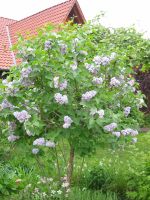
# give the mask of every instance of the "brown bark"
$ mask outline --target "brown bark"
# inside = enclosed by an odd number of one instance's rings
[[[70,153],[68,165],[67,172],[67,181],[69,184],[70,187],[72,179],[73,172],[74,158],[74,149],[71,145],[70,148]]]

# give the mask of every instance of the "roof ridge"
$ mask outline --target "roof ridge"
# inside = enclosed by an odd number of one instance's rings
[[[0,17],[1,18],[9,20],[12,20],[17,22],[17,20],[9,18],[4,17]]]
[[[65,4],[72,1],[76,1],[74,0],[67,0],[63,2],[50,7],[40,11],[29,16],[15,22],[9,25],[10,26],[20,22],[26,19],[38,14],[42,12],[52,8],[55,7],[59,6],[60,5]]]

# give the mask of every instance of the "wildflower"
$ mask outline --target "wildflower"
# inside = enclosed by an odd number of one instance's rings
[[[124,110],[124,114],[126,117],[130,114],[131,108],[132,107],[125,107]]]
[[[61,93],[56,93],[54,96],[55,99],[57,103],[62,104],[60,105],[67,104],[68,104],[68,97],[65,95],[59,94]]]
[[[24,78],[28,78],[29,74],[32,72],[32,68],[30,67],[26,68],[23,68],[21,71],[21,77]]]
[[[69,116],[65,116],[64,119],[63,129],[64,128],[69,128],[70,127],[72,122],[73,122],[71,118]]]
[[[9,142],[13,142],[19,139],[21,137],[17,136],[16,136],[12,134],[13,135],[8,136],[8,140]]]
[[[48,39],[45,43],[45,50],[48,50],[52,48],[52,42],[49,40]]]
[[[117,124],[115,123],[111,123],[111,124],[104,126],[104,130],[110,132],[112,132],[116,127],[117,129]]]
[[[87,101],[89,101],[98,93],[94,90],[90,91],[89,91],[84,94],[82,94],[82,100]]]
[[[121,133],[120,135],[120,132],[113,132],[111,133],[117,137],[120,137]]]
[[[56,144],[54,142],[46,140],[45,146],[47,147],[54,148],[55,148]]]
[[[63,188],[67,188],[69,185],[69,183],[68,182],[64,182],[62,185]]]
[[[56,192],[60,195],[63,193],[61,192],[63,191],[59,190]]]
[[[21,123],[25,122],[27,120],[32,116],[30,115],[29,115],[27,111],[24,110],[20,112],[14,112],[13,114],[17,120]]]
[[[131,129],[131,133],[130,131],[131,136],[134,136],[138,135],[138,131],[136,130]]]
[[[124,129],[126,130],[121,130],[121,134],[125,136],[130,134],[131,129]]]
[[[103,83],[103,79],[101,77],[97,78],[98,77],[93,77],[92,83],[93,81],[93,83],[98,85]]]
[[[114,52],[112,52],[110,56],[110,60],[114,60],[117,54]]]
[[[38,155],[39,149],[38,148],[34,148],[33,150],[32,148],[32,153],[36,155],[37,153]]]
[[[117,79],[115,77],[111,78],[110,85],[110,86],[114,87],[112,86],[117,87],[121,85],[121,82]]]
[[[41,146],[45,146],[45,139],[43,138],[40,138],[36,139],[33,143],[33,145]]]

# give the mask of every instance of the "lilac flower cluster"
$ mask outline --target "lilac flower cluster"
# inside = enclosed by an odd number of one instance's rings
[[[17,136],[16,136],[12,134],[13,135],[8,136],[8,140],[9,142],[13,142],[19,139],[21,137]]]
[[[95,64],[90,64],[86,63],[85,66],[87,70],[91,73],[95,75],[98,73],[100,68],[99,67],[94,65]]]
[[[16,127],[16,123],[14,122],[8,122],[9,131],[11,132],[15,131]]]
[[[104,126],[104,130],[109,132],[113,132],[114,129],[117,128],[117,124],[115,123],[111,123],[111,124]]]
[[[121,133],[118,131],[114,132],[112,132],[113,135],[117,137],[120,137]]]
[[[96,109],[95,111],[92,111],[91,110],[90,115],[95,116],[93,115],[98,114],[99,116],[99,118],[103,118],[105,113],[103,109],[99,110]]]
[[[33,143],[34,146],[44,146],[52,148],[55,148],[56,144],[54,142],[47,140],[44,139],[46,138],[40,138],[36,139]]]
[[[113,87],[117,87],[121,85],[121,82],[117,79],[115,78],[117,77],[113,77],[112,79],[111,77],[110,86],[112,87],[115,86]]]
[[[21,71],[21,77],[24,78],[28,78],[28,77],[32,71],[32,68],[30,67],[26,68],[23,68]]]
[[[55,99],[57,103],[62,104],[60,105],[67,104],[68,104],[68,99],[67,95],[63,95],[59,93],[56,93],[54,96]]]
[[[124,114],[126,117],[130,114],[131,108],[132,107],[125,107],[124,110]]]
[[[13,114],[17,120],[21,123],[25,122],[27,120],[32,116],[30,115],[29,115],[27,111],[24,110],[20,112],[14,112]]]
[[[67,52],[67,45],[65,44],[60,44],[60,51],[62,55],[66,54]]]
[[[82,95],[82,100],[85,101],[89,101],[98,93],[94,90],[90,91],[89,91],[83,94]]]
[[[121,134],[125,136],[127,135],[136,136],[138,135],[138,131],[136,130],[130,129],[132,128],[128,128],[124,130],[121,130]]]
[[[98,85],[103,83],[103,79],[101,77],[97,78],[99,77],[93,77],[92,83],[93,81],[93,83]]]
[[[14,87],[17,82],[18,84],[18,81],[14,81],[16,80],[10,82],[6,81],[8,80],[6,79],[2,81],[3,84],[6,88],[6,93],[10,96],[14,96],[19,90],[19,88],[16,88]]]
[[[54,80],[54,88],[58,88],[62,91],[67,88],[67,83],[68,85],[67,80],[63,80],[65,81],[63,83],[59,83],[59,77],[54,77],[53,82]]]
[[[45,45],[45,49],[46,51],[52,48],[52,42],[49,40],[46,41],[44,47]]]
[[[73,122],[71,118],[69,116],[65,116],[64,119],[63,129],[64,127],[65,129],[70,127],[72,122]]]
[[[1,108],[3,109],[10,108],[8,109],[13,109],[13,105],[10,103],[5,99],[5,101],[4,99],[2,103],[1,104]]]
[[[39,153],[39,149],[37,148],[33,148],[32,151],[32,153],[36,155],[37,154]]]
[[[112,52],[110,56],[102,56],[104,57],[99,56],[95,56],[93,60],[93,61],[96,65],[100,65],[105,66],[109,64],[110,64],[110,63],[114,58],[115,60],[116,55],[117,54],[113,52],[113,54]]]

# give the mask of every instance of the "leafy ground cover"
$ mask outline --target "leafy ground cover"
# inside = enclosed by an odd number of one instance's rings
[[[82,160],[78,155],[75,159],[75,169],[71,192],[68,193],[68,199],[74,200],[79,199],[91,199],[95,200],[100,199],[110,200],[125,199],[133,199],[148,200],[150,197],[149,191],[150,183],[150,143],[150,133],[146,133],[138,135],[138,141],[135,145],[134,143],[126,144],[118,143],[113,145],[106,142],[107,138],[100,144],[95,155],[90,157],[86,157]],[[31,148],[29,144],[25,146],[21,144],[18,146],[8,147],[7,140],[1,144],[1,150],[7,146],[7,154],[3,155],[1,153],[1,159],[2,161],[0,167],[0,187],[1,197],[8,199],[46,199],[50,199],[40,195],[47,193],[47,186],[52,187],[51,192],[56,192],[57,190],[53,184],[57,175],[57,170],[52,169],[50,162],[53,161],[49,158],[41,156],[37,157],[32,155],[30,149]],[[53,178],[54,180],[50,180],[50,183],[46,182],[44,177]],[[61,197],[55,197],[62,200],[64,198],[61,194]],[[59,157],[63,156],[61,151],[59,151]],[[66,150],[68,148],[66,144]]]

